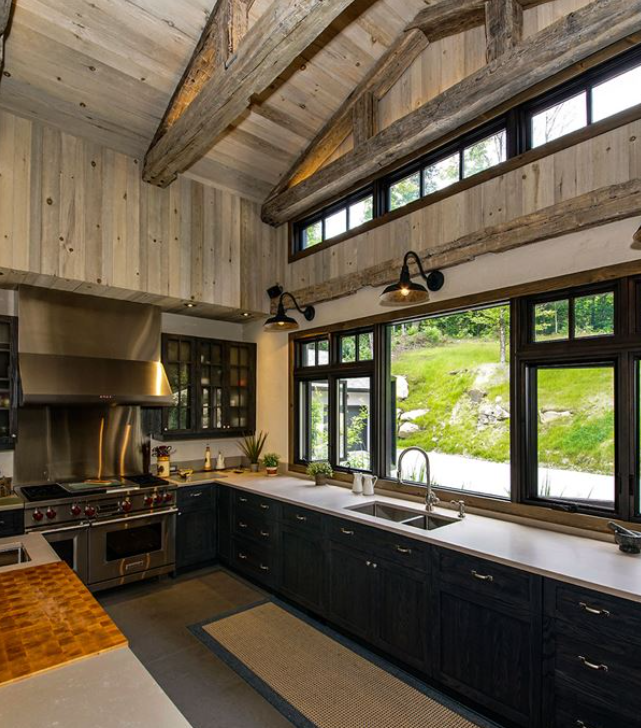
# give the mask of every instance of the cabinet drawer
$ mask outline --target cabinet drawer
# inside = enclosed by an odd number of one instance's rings
[[[555,717],[552,725],[556,728],[624,728],[641,728],[641,719],[633,714],[626,714],[624,705],[614,705],[605,703],[595,696],[578,691],[572,686],[558,681],[555,693]]]
[[[332,541],[352,547],[358,544],[359,548],[373,548],[375,543],[377,530],[371,527],[350,521],[346,521],[337,519],[331,519],[329,526],[329,536]]]
[[[0,511],[0,538],[22,534],[24,531],[24,509],[13,509],[15,510],[4,511]]]
[[[391,533],[382,531],[377,534],[376,552],[385,558],[406,567],[427,571],[429,568],[429,563],[427,557],[429,546],[419,541],[402,537]]]
[[[558,628],[559,632],[569,629],[577,636],[591,637],[601,643],[607,640],[625,640],[641,646],[641,604],[601,594],[587,589],[548,580],[545,586],[545,608],[547,614],[557,620],[562,620],[567,626]]]
[[[262,513],[266,518],[278,518],[279,514],[279,504],[278,502],[260,495],[249,493],[242,491],[233,491],[233,495],[232,500],[235,511],[239,514],[249,511],[254,511],[258,513]]]
[[[533,577],[527,573],[486,560],[458,553],[447,549],[434,548],[434,567],[437,577],[440,581],[456,585],[470,591],[477,593],[485,598],[491,598],[506,604],[520,607],[529,612],[531,610]]]
[[[262,547],[245,539],[234,537],[232,540],[232,565],[239,570],[266,584],[272,584],[275,579],[275,561],[274,556],[271,550]]]
[[[211,485],[204,485],[202,486],[183,486],[178,489],[177,494],[177,503],[179,508],[184,511],[205,508],[210,508],[214,507],[215,501],[215,487]]]
[[[232,531],[234,535],[242,538],[247,538],[269,547],[275,544],[277,535],[277,526],[272,520],[267,520],[262,516],[250,510],[236,509],[232,526]]]
[[[559,681],[572,684],[580,692],[590,695],[594,700],[615,706],[624,705],[636,714],[641,710],[641,695],[638,688],[641,683],[641,656],[637,646],[625,641],[617,642],[606,640],[581,641],[557,632],[555,640],[555,678]]]
[[[305,529],[309,531],[320,532],[322,528],[323,518],[322,514],[312,511],[294,506],[284,504],[282,507],[282,517],[283,523],[293,526]]]

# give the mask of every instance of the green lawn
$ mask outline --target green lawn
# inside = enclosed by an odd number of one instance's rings
[[[405,375],[409,385],[409,397],[397,404],[403,412],[420,409],[429,409],[428,413],[415,420],[422,430],[398,442],[400,446],[418,445],[428,450],[479,458],[497,462],[509,462],[509,419],[495,421],[483,426],[479,419],[479,406],[496,405],[510,411],[508,365],[499,365],[499,341],[463,340],[403,352],[393,357],[392,373]],[[593,369],[543,371],[539,373],[539,410],[556,410],[572,414],[538,426],[541,464],[553,467],[599,473],[612,473],[614,457],[612,395],[613,380],[611,370]],[[467,394],[474,389],[486,393],[479,405]]]

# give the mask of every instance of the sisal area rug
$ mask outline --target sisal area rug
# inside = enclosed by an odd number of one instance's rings
[[[270,600],[249,606],[190,627],[190,631],[228,664],[296,726],[306,728],[497,728],[497,726],[429,687],[390,664],[285,604]]]

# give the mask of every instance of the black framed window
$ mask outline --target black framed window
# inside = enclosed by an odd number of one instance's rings
[[[336,238],[374,219],[399,209],[498,165],[529,150],[534,149],[641,104],[641,47],[636,47],[529,101],[514,107],[508,114],[480,127],[376,180],[367,188],[349,196],[293,224],[292,250],[295,254]]]
[[[372,378],[368,376],[347,376],[336,379],[337,414],[336,431],[337,463],[340,467],[367,471],[371,470],[372,434]]]
[[[567,296],[563,295],[532,300],[529,304],[529,325],[530,329],[529,340],[535,343],[566,342],[582,339],[598,338],[615,335],[616,320],[615,301],[615,291],[611,288],[600,290],[578,291]]]
[[[299,452],[299,459],[305,462],[322,461],[329,459],[329,381],[325,378],[299,381],[297,385],[299,438],[298,448]]]
[[[297,360],[298,362],[297,366],[302,368],[311,367],[317,367],[329,365],[329,340],[326,336],[321,338],[302,342],[298,344]]]

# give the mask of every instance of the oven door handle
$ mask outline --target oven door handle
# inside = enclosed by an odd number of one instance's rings
[[[89,528],[90,524],[86,523],[87,524],[76,524],[72,526],[57,528],[41,531],[31,531],[43,535],[47,535],[64,532],[75,530],[81,530]]]
[[[90,524],[92,528],[97,527],[119,523],[124,523],[136,520],[174,514],[178,513],[178,509],[176,508],[155,512],[123,517],[104,521],[95,521]]]

